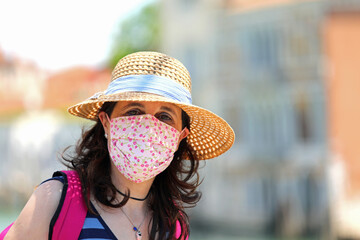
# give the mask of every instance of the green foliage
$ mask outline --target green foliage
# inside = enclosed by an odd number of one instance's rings
[[[160,46],[160,15],[159,4],[156,2],[147,5],[143,7],[140,11],[124,20],[121,24],[119,30],[114,39],[114,42],[109,56],[108,65],[111,69],[115,66],[119,59],[130,53],[138,51],[157,51]]]

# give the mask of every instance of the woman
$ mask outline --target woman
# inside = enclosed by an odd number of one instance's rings
[[[74,156],[63,156],[66,164],[72,171],[56,173],[53,178],[43,183],[36,189],[21,213],[8,232],[5,239],[49,239],[65,239],[71,239],[187,239],[189,234],[189,222],[183,207],[193,207],[200,200],[200,193],[195,189],[200,185],[198,172],[199,160],[214,158],[228,150],[234,142],[234,132],[224,120],[209,111],[191,104],[191,81],[188,71],[179,61],[164,54],[153,52],[137,52],[129,55],[121,59],[113,71],[111,82],[106,90],[68,109],[71,114],[96,121],[95,125],[83,134],[77,146]]]

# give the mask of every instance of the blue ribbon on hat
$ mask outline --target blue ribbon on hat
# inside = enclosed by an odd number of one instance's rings
[[[109,85],[107,89],[104,93],[106,95],[133,91],[140,92],[144,92],[156,94],[166,97],[179,102],[190,104],[192,103],[191,94],[185,87],[178,83],[174,81],[167,78],[155,75],[128,75],[116,79],[112,81]]]

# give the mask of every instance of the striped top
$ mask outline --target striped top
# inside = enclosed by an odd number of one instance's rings
[[[80,233],[79,239],[84,240],[88,240],[86,239],[93,240],[100,240],[117,239],[110,229],[101,217],[100,215],[94,215],[88,211],[85,220],[84,224]],[[95,207],[93,209],[96,211]]]

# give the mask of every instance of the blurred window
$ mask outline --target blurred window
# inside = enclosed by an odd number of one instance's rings
[[[199,70],[197,50],[194,46],[188,46],[184,48],[182,62],[189,72],[192,80],[192,92],[194,93],[198,92],[197,93],[201,92],[202,88],[201,90],[202,85],[200,81],[201,81],[199,74]],[[193,102],[196,101],[197,94],[193,94]]]
[[[246,183],[246,203],[248,211],[255,214],[263,214],[264,206],[264,190],[264,186],[261,178],[255,177],[257,178],[250,178]]]
[[[309,141],[311,137],[310,121],[309,114],[309,102],[305,99],[301,99],[296,102],[295,107],[296,121],[297,123],[298,137],[301,142],[305,142],[305,143]]]
[[[248,44],[247,58],[249,63],[252,68],[271,68],[277,66],[277,44],[278,44],[276,32],[272,29],[266,29],[260,28],[262,29],[256,29],[249,32],[247,44]]]
[[[226,113],[226,119],[233,128],[234,132],[235,132],[235,136],[240,136],[240,130],[241,120],[242,120],[240,116],[241,116],[239,102],[235,101],[229,101],[224,106]]]
[[[180,0],[181,7],[185,8],[183,9],[188,9],[192,7],[196,2],[196,0]]]

